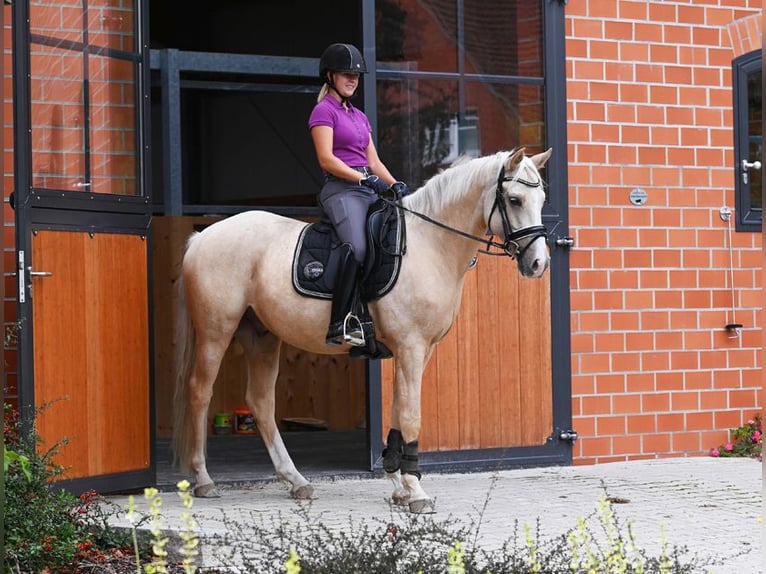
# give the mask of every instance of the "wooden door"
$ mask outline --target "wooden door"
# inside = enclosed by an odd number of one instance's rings
[[[66,231],[39,231],[32,239],[32,255],[37,269],[44,274],[32,278],[34,353],[34,398],[38,410],[37,425],[46,449],[64,439],[54,460],[67,470],[62,478],[70,479],[146,470],[150,467],[149,359],[146,239],[138,235],[120,234],[94,234]]]
[[[448,335],[437,346],[424,375],[422,389],[422,423],[419,444],[421,451],[449,451],[540,446],[545,444],[553,431],[551,352],[550,273],[541,280],[525,279],[518,274],[514,263],[504,258],[481,257],[476,268],[467,273],[460,314]],[[388,427],[393,387],[394,361],[384,361],[382,367],[384,437]]]

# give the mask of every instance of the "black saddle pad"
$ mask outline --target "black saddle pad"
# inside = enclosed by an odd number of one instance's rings
[[[389,202],[378,200],[368,210],[367,227],[368,247],[362,275],[361,296],[364,301],[373,301],[383,296],[392,289],[398,278],[402,258],[406,251],[406,239],[404,219],[402,212]],[[324,220],[305,226],[301,231],[294,254],[292,272],[293,285],[297,292],[305,296],[324,299],[331,299],[337,268],[340,243],[330,222]]]

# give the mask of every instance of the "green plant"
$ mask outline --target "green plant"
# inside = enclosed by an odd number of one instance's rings
[[[171,539],[163,533],[161,508],[163,501],[157,489],[153,488],[144,488],[144,497],[149,503],[149,515],[145,518],[149,520],[149,528],[151,551],[150,562],[143,567],[144,571],[148,574],[167,574],[171,572],[182,572],[186,574],[193,574],[197,571],[195,560],[199,553],[199,539],[195,530],[198,526],[191,513],[193,502],[190,482],[183,480],[177,483],[177,493],[180,498],[185,509],[181,516],[184,525],[183,529],[179,534],[181,541],[180,547],[176,549],[178,558],[171,554]],[[126,517],[131,526],[131,535],[134,546],[135,568],[136,574],[141,574],[142,570],[140,557],[138,528],[144,519],[139,516],[134,496],[129,496]]]
[[[402,514],[393,509],[391,519],[348,524],[346,528],[328,527],[322,517],[311,515],[310,507],[297,507],[298,522],[279,516],[267,523],[252,515],[246,524],[239,524],[225,516],[226,534],[204,540],[204,544],[219,561],[217,565],[224,571],[235,563],[242,571],[281,574],[345,574],[352,572],[371,574],[523,574],[541,573],[572,574],[689,574],[707,571],[699,559],[687,557],[685,548],[670,547],[664,538],[659,556],[651,556],[639,548],[630,525],[620,522],[607,499],[602,497],[596,512],[579,520],[577,526],[565,534],[548,539],[541,535],[539,521],[536,528],[514,522],[510,526],[507,539],[499,549],[487,550],[479,545],[481,518],[468,526],[450,517],[439,521],[431,517]]]
[[[762,421],[760,413],[757,413],[744,424],[737,428],[732,430],[732,441],[711,450],[710,455],[714,457],[743,457],[762,458]]]
[[[120,509],[106,500],[94,491],[88,491],[77,497],[55,486],[54,480],[62,475],[63,469],[52,462],[59,444],[44,452],[39,451],[40,439],[33,427],[29,433],[22,433],[18,411],[6,404],[4,408],[4,432],[5,462],[4,484],[5,490],[4,524],[5,530],[4,571],[9,573],[34,572],[69,572],[82,571],[81,565],[86,564],[90,571],[113,560],[113,556],[122,554],[124,548],[129,546],[129,531],[110,527],[110,517]]]
[[[69,564],[75,555],[80,538],[77,524],[72,518],[72,511],[76,505],[76,499],[68,493],[51,489],[48,480],[60,474],[60,470],[50,462],[56,448],[41,454],[36,449],[37,441],[35,436],[24,437],[19,431],[18,413],[9,406],[4,405],[4,439],[7,452],[11,453],[7,471],[4,476],[5,494],[5,547],[4,566],[6,572],[38,572],[46,568],[63,568]],[[20,464],[12,464],[15,459]]]

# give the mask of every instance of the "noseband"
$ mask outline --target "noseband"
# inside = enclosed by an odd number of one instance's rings
[[[504,242],[501,244],[494,241],[487,241],[488,246],[498,247],[503,250],[505,254],[512,258],[522,257],[532,244],[539,238],[547,239],[547,229],[542,225],[527,226],[514,231],[510,222],[505,205],[506,203],[503,192],[503,182],[515,181],[529,188],[541,187],[541,181],[533,182],[518,177],[506,176],[505,171],[505,166],[503,162],[498,175],[495,200],[488,219],[488,226],[491,230],[490,224],[495,211],[499,211],[503,227]],[[530,238],[522,248],[519,239]]]

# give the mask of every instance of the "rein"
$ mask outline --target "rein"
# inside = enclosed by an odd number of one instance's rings
[[[491,235],[489,239],[476,236],[433,219],[426,215],[403,206],[400,199],[396,200],[381,197],[385,202],[411,214],[429,223],[463,237],[477,242],[486,245],[486,249],[479,249],[479,253],[495,256],[501,256],[506,255],[513,259],[517,257],[522,257],[529,247],[539,238],[547,239],[547,229],[542,225],[524,227],[514,231],[510,223],[506,209],[500,205],[504,204],[502,183],[516,181],[528,187],[539,187],[541,182],[531,182],[526,180],[505,175],[505,166],[503,162],[498,176],[495,201],[489,216],[488,226],[496,209],[500,212],[505,239],[503,243],[493,240],[495,234]],[[519,245],[519,240],[532,237],[523,248]],[[491,247],[502,250],[502,253],[490,251]]]

